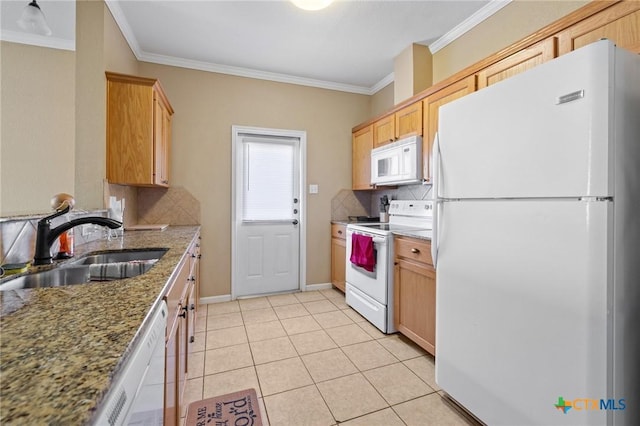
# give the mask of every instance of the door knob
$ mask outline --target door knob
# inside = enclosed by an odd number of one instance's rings
[[[294,224],[292,225],[297,225],[299,223],[297,219],[294,219],[292,223]]]

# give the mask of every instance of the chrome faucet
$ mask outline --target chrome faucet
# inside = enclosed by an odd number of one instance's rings
[[[51,229],[51,220],[70,211],[71,207],[67,204],[65,208],[57,212],[38,221],[34,259],[33,266],[52,264],[51,247],[54,242],[61,234],[74,227],[85,224],[94,224],[108,227],[112,229],[116,229],[122,227],[122,222],[117,221],[109,218],[101,217],[88,217],[78,218],[62,224],[55,228]]]

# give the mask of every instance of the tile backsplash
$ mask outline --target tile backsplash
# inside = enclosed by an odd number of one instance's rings
[[[31,261],[34,255],[37,225],[37,223],[44,215],[36,216],[25,216],[14,218],[4,218],[0,219],[0,264],[17,263],[23,263]],[[74,232],[74,245],[79,245],[105,237],[105,228],[98,226],[87,225],[84,229],[85,231],[83,236],[82,227],[73,228]],[[91,216],[98,216],[107,217],[107,210],[96,210],[94,211],[84,211],[72,212],[52,220],[51,225],[53,227],[57,226],[66,221],[77,218]],[[52,253],[57,253],[58,244],[56,241],[52,247]]]
[[[339,191],[333,198],[331,204],[331,220],[348,220],[349,216],[379,216],[380,197],[387,195],[390,200],[423,200],[431,197],[431,185],[419,185],[412,185],[400,186],[396,188],[382,188],[371,191],[356,191],[345,189]]]

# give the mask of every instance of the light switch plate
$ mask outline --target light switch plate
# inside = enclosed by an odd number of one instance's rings
[[[319,189],[317,184],[310,184],[309,187],[309,193],[312,194],[317,194]]]

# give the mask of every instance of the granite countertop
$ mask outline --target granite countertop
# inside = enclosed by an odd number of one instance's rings
[[[139,248],[169,248],[166,254],[145,274],[129,279],[69,286],[0,292],[0,304],[4,312],[0,317],[0,423],[4,425],[32,424],[65,425],[77,425],[90,423],[98,406],[136,343],[140,333],[147,325],[147,320],[157,309],[168,284],[172,281],[175,270],[199,230],[199,226],[172,226],[162,231],[127,231],[117,239],[96,241],[76,247],[75,259],[93,251]]]
[[[393,231],[394,236],[395,235],[402,236],[411,237],[424,240],[431,241],[432,237],[432,230],[428,229],[430,230],[417,230],[397,231]]]

